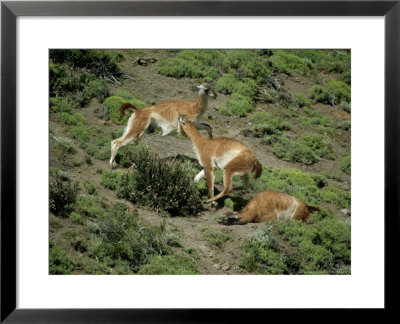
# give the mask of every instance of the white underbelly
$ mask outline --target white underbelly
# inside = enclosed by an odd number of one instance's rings
[[[213,156],[213,161],[214,167],[216,167],[220,169],[224,169],[225,166],[232,160],[237,156],[239,155],[240,151],[234,150],[232,151],[230,151],[219,157]]]
[[[168,135],[171,132],[176,130],[177,128],[178,122],[177,120],[169,121],[163,118],[159,115],[156,113],[152,113],[151,116],[152,120],[157,124],[158,128],[159,126],[162,130],[162,136]]]
[[[277,211],[275,208],[275,212],[277,216],[277,220],[289,220],[293,219],[294,214],[298,205],[297,201],[294,199],[293,198],[293,203],[285,210]]]

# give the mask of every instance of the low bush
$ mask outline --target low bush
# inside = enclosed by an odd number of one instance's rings
[[[73,272],[74,268],[74,263],[64,250],[63,250],[52,242],[53,241],[50,241],[49,248],[49,273],[54,275],[65,274],[69,274]]]
[[[193,261],[193,259],[186,256],[175,254],[171,254],[163,256],[151,256],[149,263],[142,266],[138,272],[138,274],[152,275],[156,274],[163,275],[187,275],[198,274],[198,271]]]
[[[309,101],[306,97],[301,94],[296,94],[295,96],[295,100],[296,104],[299,108],[308,107],[309,105]]]
[[[270,61],[272,65],[278,72],[287,74],[292,76],[293,72],[305,75],[305,74],[309,74],[312,70],[312,65],[310,61],[306,59],[298,57],[289,51],[283,50],[277,50],[273,51],[274,55],[270,57]]]
[[[342,171],[348,174],[352,173],[351,172],[351,156],[349,155],[347,155],[343,157],[341,161],[340,168]]]
[[[90,81],[89,81],[86,87],[86,91],[91,98],[92,98],[96,97],[99,101],[101,104],[110,94],[110,92],[106,81],[102,80],[95,79]]]
[[[128,213],[126,204],[121,203],[117,203],[109,209],[106,214],[101,216],[96,220],[97,226],[96,231],[92,234],[88,243],[88,252],[90,257],[95,258],[112,268],[119,266],[128,265],[128,269],[125,270],[137,272],[142,265],[149,263],[152,255],[162,255],[167,254],[169,250],[164,241],[162,232],[160,228],[151,226],[146,223],[142,222],[134,215]]]
[[[279,117],[263,112],[256,112],[251,116],[251,120],[255,125],[254,127],[245,129],[242,132],[245,136],[262,137],[266,135],[281,135],[283,131],[291,129],[291,125],[283,120]]]
[[[331,146],[323,136],[319,135],[314,135],[310,133],[304,133],[301,138],[301,143],[306,146],[310,148],[316,155],[322,158],[330,159],[334,160],[334,155],[333,155]]]
[[[343,110],[349,113],[351,113],[351,104],[344,100],[341,102],[341,106]]]
[[[49,102],[49,109],[51,113],[69,113],[71,114],[76,107],[77,109],[77,105],[67,97],[63,98],[60,98],[50,97]]]
[[[66,49],[52,49],[49,54],[51,60],[55,63],[65,63],[75,68],[83,68],[98,76],[120,76],[120,69],[118,63],[123,60],[123,55],[117,51],[85,49],[74,49],[70,50]]]
[[[121,119],[120,112],[119,110],[122,104],[128,102],[132,104],[137,108],[142,108],[146,106],[147,105],[143,102],[135,98],[128,100],[121,97],[116,96],[112,96],[107,98],[104,102],[104,106],[106,107],[108,114],[112,122],[116,124],[125,124],[129,118],[131,114],[131,110],[127,110],[124,118]]]
[[[280,137],[279,141],[274,144],[272,152],[276,156],[281,159],[285,161],[292,162],[301,162],[305,164],[310,165],[315,163],[319,161],[318,156],[313,152],[311,148],[301,143],[296,142],[289,139],[285,137]]]
[[[72,140],[68,138],[60,136],[53,136],[53,138],[56,142],[58,147],[63,151],[69,154],[75,154],[77,151]]]
[[[309,108],[305,110],[309,116],[310,117],[300,117],[300,120],[302,124],[307,125],[314,125],[326,127],[332,127],[334,126],[333,122],[329,117],[323,116],[322,112],[318,110],[314,110]]]
[[[80,214],[86,217],[93,218],[97,218],[103,215],[104,213],[103,206],[98,206],[100,205],[93,200],[93,199],[83,195],[80,195],[77,200],[76,205],[76,211]]]
[[[239,265],[249,271],[257,273],[268,274],[336,274],[338,268],[346,267],[349,273],[351,250],[350,226],[346,224],[341,223],[336,217],[318,212],[316,216],[312,216],[319,221],[304,223],[306,222],[297,221],[270,223],[248,236],[242,245],[244,253]],[[318,218],[318,214],[323,217],[324,218]]]
[[[85,124],[86,122],[85,117],[80,114],[71,114],[67,112],[60,112],[62,113],[58,113],[58,121],[62,124],[68,125],[71,126],[75,126],[81,124]]]
[[[173,216],[180,215],[180,216],[197,215],[202,209],[202,203],[199,190],[192,180],[192,171],[183,163],[178,160],[161,159],[144,147],[140,147],[136,150],[132,151],[132,160],[134,168],[126,173],[122,174],[119,182],[117,194],[122,198],[128,199],[133,203],[137,203],[166,211]]]
[[[49,195],[49,201],[50,211],[59,216],[65,217],[68,213],[72,211],[75,206],[76,201],[79,190],[79,184],[68,179],[63,178],[62,176],[56,173],[54,177],[50,180]]]
[[[208,227],[203,229],[202,230],[204,234],[204,237],[208,243],[209,242],[212,245],[222,248],[225,246],[225,242],[229,240],[229,236],[227,234],[217,231],[211,227]]]
[[[71,212],[70,216],[69,214],[69,219],[73,222],[79,224],[83,224],[83,217],[79,214],[75,212]]]
[[[309,96],[314,102],[318,102],[326,104],[335,105],[339,104],[343,101],[347,102],[347,103],[351,102],[351,88],[345,82],[332,80],[327,82],[326,86],[322,87],[318,85],[314,85],[310,90]]]
[[[223,115],[229,116],[236,115],[234,116],[245,117],[251,111],[253,106],[253,102],[251,98],[247,96],[242,95],[238,93],[234,93],[231,97],[232,98],[228,99],[225,105],[221,106],[218,112],[222,114]]]
[[[87,181],[85,181],[84,184],[85,189],[88,194],[93,195],[97,195],[98,193],[98,192],[95,186],[91,183]]]
[[[104,171],[102,174],[101,180],[100,184],[106,188],[113,190],[116,190],[119,184],[122,172],[123,171],[116,170],[114,171]]]
[[[101,129],[100,128],[96,126],[78,125],[70,128],[69,131],[70,136],[75,139],[82,143],[87,143],[91,140],[94,135],[101,133]]]

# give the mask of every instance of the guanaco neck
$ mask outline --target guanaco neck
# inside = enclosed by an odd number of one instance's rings
[[[195,147],[197,148],[208,141],[209,141],[209,139],[202,136],[200,133],[191,122],[187,121],[184,127],[184,130],[186,134],[192,142]]]
[[[200,117],[201,116],[207,111],[208,107],[208,97],[204,89],[200,89],[199,92],[197,102],[199,113]]]

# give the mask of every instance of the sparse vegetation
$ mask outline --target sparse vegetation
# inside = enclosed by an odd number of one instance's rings
[[[343,158],[340,165],[341,170],[346,173],[349,174],[351,173],[351,157],[352,156],[348,155],[344,157]]]
[[[346,267],[347,271],[342,271],[341,274],[350,274],[350,226],[343,224],[336,218],[330,215],[319,211],[308,224],[300,221],[283,222],[268,224],[262,228],[256,231],[248,237],[242,246],[245,254],[239,265],[255,273],[270,274],[339,274],[338,268]]]
[[[318,102],[326,104],[335,105],[339,104],[343,101],[347,103],[351,102],[351,90],[349,85],[344,82],[340,81],[330,80],[332,81],[327,82],[326,86],[324,87],[318,85],[314,85],[310,90],[310,97],[314,102]]]
[[[228,241],[230,237],[226,234],[209,227],[203,229],[204,236],[205,238],[210,244],[219,248],[223,248],[227,240]]]
[[[57,173],[52,180],[50,180],[49,200],[50,207],[50,211],[57,215],[62,216],[66,216],[66,214],[73,210],[79,190],[79,185],[76,181],[74,182],[69,179],[65,179],[61,175]]]

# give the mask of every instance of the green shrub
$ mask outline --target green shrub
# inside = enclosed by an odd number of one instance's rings
[[[49,102],[49,107],[50,112],[57,113],[69,113],[71,114],[75,108],[77,108],[76,104],[75,104],[68,98],[58,98],[50,97]]]
[[[317,125],[327,127],[331,127],[334,125],[332,120],[329,117],[323,116],[322,112],[318,110],[314,110],[309,108],[305,110],[310,117],[300,117],[300,121],[305,125]]]
[[[94,79],[96,80],[91,80],[87,85],[86,90],[88,95],[93,98],[96,97],[99,101],[101,104],[110,94],[109,89],[106,81],[102,80],[100,80]]]
[[[285,161],[292,162],[302,162],[305,164],[310,165],[315,163],[319,161],[319,158],[314,153],[311,148],[301,143],[296,142],[289,139],[285,137],[280,137],[279,141],[273,145],[273,149],[272,151],[274,155],[281,159]]]
[[[118,187],[120,180],[122,172],[118,170],[114,170],[116,171],[104,171],[102,175],[100,184],[105,187],[109,189],[114,190]]]
[[[131,110],[125,111],[126,113],[124,118],[122,120],[121,118],[119,109],[122,104],[128,102],[132,104],[137,108],[142,108],[146,106],[146,104],[139,100],[134,98],[129,100],[116,96],[111,96],[104,101],[104,105],[106,108],[109,116],[112,122],[116,124],[125,124],[129,118],[131,114]]]
[[[98,229],[92,234],[88,243],[88,252],[91,257],[99,260],[105,263],[110,267],[121,266],[121,260],[128,264],[131,271],[137,272],[140,266],[150,262],[151,255],[162,255],[168,253],[168,248],[164,242],[162,230],[156,227],[151,226],[138,220],[137,216],[133,216],[127,212],[127,205],[118,202],[104,214],[97,219],[97,225]]]
[[[341,106],[343,110],[349,113],[351,113],[351,103],[346,102],[348,101],[343,100],[341,103]]]
[[[251,116],[251,120],[255,125],[254,127],[243,130],[242,132],[245,136],[262,137],[266,135],[281,135],[283,130],[291,130],[291,125],[280,118],[264,112],[256,112]]]
[[[244,241],[241,247],[243,251],[243,256],[239,263],[239,266],[253,273],[272,274],[288,274],[289,270],[277,248],[277,243],[275,237],[268,231],[264,229],[259,229],[248,236]]]
[[[55,63],[66,63],[71,66],[77,68],[83,68],[98,76],[120,76],[120,70],[118,63],[122,61],[123,57],[120,52],[113,50],[76,49],[71,50],[61,49],[52,49],[50,52],[50,59]]]
[[[166,76],[179,78],[182,77],[189,77],[196,78],[205,77],[211,74],[212,76],[216,77],[219,73],[214,69],[204,69],[204,67],[198,63],[184,60],[184,59],[177,57],[176,58],[172,58],[168,60],[161,61],[158,65],[157,72],[161,74]]]
[[[95,186],[91,183],[87,181],[85,181],[84,184],[85,189],[88,194],[93,195],[97,195],[98,192]]]
[[[135,99],[133,95],[127,90],[123,88],[119,88],[115,90],[114,96],[120,97],[126,100],[131,100]]]
[[[153,274],[166,275],[185,275],[198,274],[198,270],[197,270],[195,265],[191,258],[185,256],[174,254],[162,256],[151,256],[149,263],[142,266],[138,272],[138,274],[153,275]]]
[[[75,212],[71,212],[70,216],[69,214],[69,219],[73,222],[79,224],[83,224],[83,219],[81,215]]]
[[[53,138],[56,142],[59,148],[63,150],[65,152],[71,154],[75,154],[77,151],[72,140],[68,138],[60,136],[53,136]]]
[[[87,197],[83,195],[80,195],[77,200],[76,205],[76,211],[80,214],[86,217],[94,218],[98,218],[98,217],[103,215],[104,213],[102,206],[98,206],[98,204],[94,203],[92,199]]]
[[[79,186],[77,182],[72,182],[71,180],[63,178],[57,173],[50,182],[49,195],[49,201],[50,211],[57,215],[61,216],[65,216],[72,211],[75,205],[77,196],[79,192]]]
[[[215,90],[218,92],[226,94],[232,94],[238,82],[238,80],[234,74],[232,73],[225,73],[216,83]]]
[[[158,159],[157,155],[144,148],[140,148],[133,152],[134,169],[121,176],[118,193],[120,197],[130,200],[134,204],[138,203],[166,211],[173,216],[179,215],[183,216],[192,215],[197,215],[202,209],[202,203],[197,186],[193,183],[191,173],[184,164],[177,160]]]
[[[229,240],[229,236],[227,234],[217,231],[211,227],[207,227],[207,228],[202,229],[205,239],[212,245],[222,248],[225,246],[225,242]]]
[[[332,149],[330,144],[328,144],[326,140],[323,136],[319,135],[314,135],[310,133],[304,133],[301,139],[301,143],[308,147],[318,156],[322,158],[333,159],[334,159],[334,155],[332,153]]]
[[[238,93],[234,93],[231,97],[231,98],[227,100],[226,104],[220,107],[219,112],[223,115],[230,116],[235,115],[241,117],[245,117],[252,110],[253,104],[252,100],[250,97],[244,96]]]
[[[310,61],[301,58],[293,54],[289,51],[281,50],[274,51],[274,55],[270,57],[270,61],[272,65],[278,72],[285,73],[292,76],[293,72],[303,74],[309,74],[312,70],[312,66]]]
[[[341,81],[330,80],[324,88],[318,85],[314,85],[310,90],[310,97],[314,102],[318,102],[326,104],[335,105],[340,103],[344,101],[348,103],[351,102],[351,88],[345,83]]]
[[[91,134],[88,128],[89,127],[87,127],[83,125],[77,125],[79,126],[72,127],[69,132],[72,138],[79,140],[81,142],[87,142],[90,140]]]
[[[59,274],[71,274],[74,269],[74,263],[64,250],[63,250],[52,242],[53,241],[50,241],[49,248],[50,249],[49,254],[49,273],[58,275]]]
[[[309,102],[307,98],[301,94],[296,94],[295,97],[295,101],[298,107],[301,108],[309,106]]]
[[[81,125],[82,124],[86,124],[86,120],[82,114],[76,113],[78,114],[73,114],[66,112],[62,112],[58,113],[58,121],[63,124],[71,126]]]
[[[351,196],[349,192],[343,191],[333,186],[329,185],[320,190],[320,196],[323,201],[335,204],[343,208],[350,209],[351,200]]]
[[[302,222],[300,221],[280,222],[270,223],[248,236],[243,242],[242,247],[244,253],[239,265],[247,270],[251,272],[267,274],[336,274],[338,268],[349,267],[351,254],[350,233],[350,226],[346,224],[341,223],[337,217],[321,212],[317,212],[312,216],[319,221]]]
[[[100,133],[101,133],[101,129],[99,127],[95,126],[91,126],[83,125],[79,124],[79,125],[71,127],[69,130],[69,133],[71,137],[86,145],[90,140],[91,138]]]
[[[349,155],[347,155],[343,157],[341,161],[340,168],[342,171],[348,174],[352,173],[351,172],[351,156]]]

